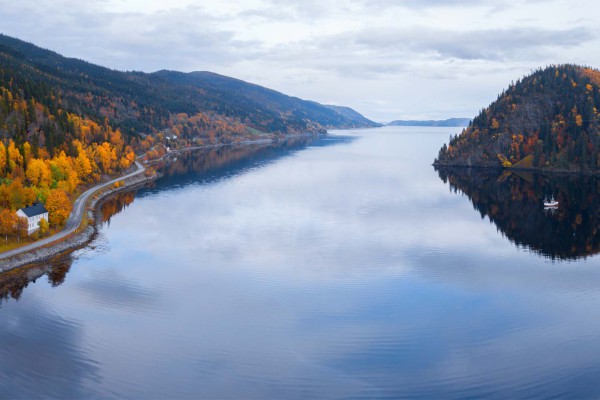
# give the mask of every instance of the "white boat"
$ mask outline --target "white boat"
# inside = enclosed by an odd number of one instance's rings
[[[544,208],[557,208],[559,204],[558,200],[555,200],[553,196],[552,195],[549,199],[547,195],[546,198],[544,200]]]

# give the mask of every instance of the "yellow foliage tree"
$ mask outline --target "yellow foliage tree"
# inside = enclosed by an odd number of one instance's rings
[[[6,155],[6,148],[2,142],[0,142],[0,174],[3,174],[5,170],[7,162]]]
[[[39,231],[41,236],[45,236],[48,231],[49,227],[49,222],[44,218],[42,218],[39,223],[39,227],[40,229]]]
[[[18,167],[22,166],[23,162],[23,158],[21,154],[17,148],[16,149],[15,143],[11,140],[9,143],[8,150],[8,154],[9,158],[8,162],[10,163],[10,169],[13,170],[17,167]]]
[[[51,225],[56,226],[60,226],[64,224],[68,218],[70,213],[72,209],[72,205],[65,191],[58,189],[54,189],[49,192],[47,200],[45,206],[49,213],[49,221]]]
[[[128,168],[134,163],[135,159],[135,154],[129,145],[125,150],[125,153],[121,159],[119,163],[119,167],[124,170]]]
[[[95,151],[95,156],[97,164],[101,167],[102,171],[107,174],[112,174],[114,170],[115,164],[117,160],[116,150],[111,144],[107,142],[103,142],[100,146],[96,146]]]
[[[29,187],[24,187],[23,190],[23,196],[24,204],[25,206],[29,206],[35,203],[37,199],[35,190],[33,188]]]
[[[76,140],[74,144],[78,152],[78,156],[73,160],[73,165],[77,174],[82,181],[88,182],[92,180],[91,174],[92,174],[94,167],[87,152],[82,143]]]
[[[52,177],[50,169],[45,162],[40,159],[32,159],[29,163],[27,167],[26,176],[30,183],[34,186],[44,188],[48,188],[51,183]]]
[[[119,129],[114,130],[116,131],[111,131],[110,134],[110,142],[117,150],[118,151],[123,148],[124,144],[121,133]]]
[[[56,181],[57,187],[68,192],[74,191],[79,183],[79,179],[76,171],[75,171],[72,158],[66,156],[65,152],[61,151],[58,156],[54,157],[50,162],[51,169],[54,173],[53,179]]]
[[[31,151],[31,145],[27,142],[26,141],[23,145],[24,158],[26,163],[28,163],[31,159],[32,156]]]

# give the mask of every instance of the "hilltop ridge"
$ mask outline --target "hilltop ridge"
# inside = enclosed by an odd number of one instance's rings
[[[512,84],[498,96],[497,100],[482,110],[462,133],[451,138],[440,150],[438,156],[434,161],[434,165],[498,167],[573,172],[598,172],[600,168],[600,119],[598,113],[600,106],[600,70],[574,65],[557,65],[540,69]]]
[[[187,73],[163,70],[152,73],[133,71],[117,71],[77,59],[64,57],[57,53],[0,33],[0,86],[25,91],[25,100],[35,97],[40,102],[39,88],[54,96],[54,108],[62,108],[74,114],[100,122],[106,119],[113,128],[118,128],[126,135],[136,135],[141,132],[156,133],[174,124],[169,119],[184,112],[189,117],[201,113],[206,121],[199,127],[199,131],[218,130],[224,124],[234,126],[239,124],[253,132],[283,133],[310,132],[322,131],[329,128],[348,128],[378,126],[374,122],[364,118],[356,118],[339,112],[315,102],[300,99],[257,85],[209,72],[195,72]],[[50,99],[45,99],[46,105],[50,107]]]

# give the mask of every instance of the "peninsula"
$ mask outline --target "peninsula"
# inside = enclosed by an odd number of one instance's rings
[[[470,166],[541,170],[545,171],[595,173],[600,172],[600,118],[598,112],[600,105],[600,70],[574,65],[557,65],[538,70],[515,82],[499,95],[497,100],[481,111],[461,133],[450,138],[449,143],[441,148],[433,164],[440,166]]]

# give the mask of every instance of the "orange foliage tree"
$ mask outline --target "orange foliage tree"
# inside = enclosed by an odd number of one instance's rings
[[[58,189],[54,189],[49,192],[48,197],[46,203],[46,208],[49,213],[49,221],[52,226],[61,226],[65,223],[69,216],[72,209],[72,205],[65,191]]]
[[[17,223],[17,219],[18,217],[16,213],[8,209],[5,208],[0,210],[0,234],[5,235],[5,242],[9,241],[8,240],[8,236],[14,232],[15,227]]]

